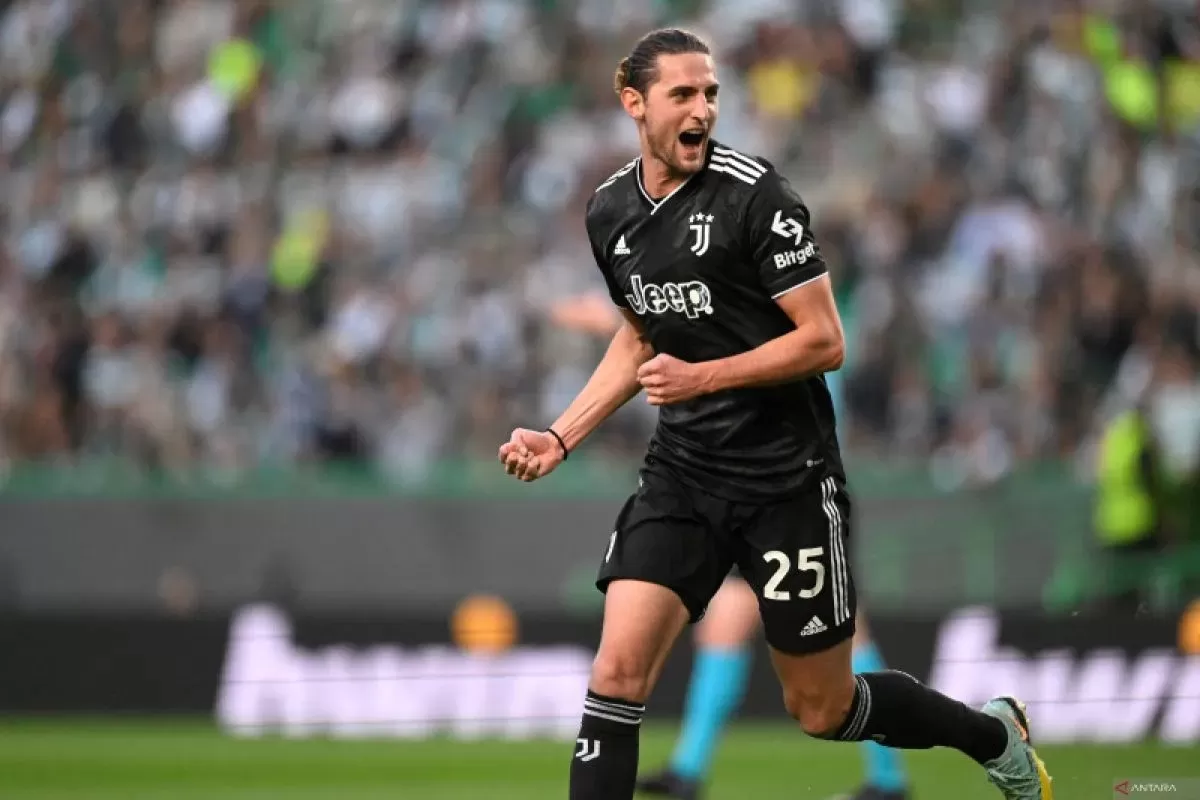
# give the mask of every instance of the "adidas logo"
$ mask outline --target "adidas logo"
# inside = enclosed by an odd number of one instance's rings
[[[804,627],[799,634],[802,636],[814,635],[826,631],[827,627],[818,617],[814,616]]]
[[[625,237],[623,234],[619,239],[613,251],[613,255],[629,255],[631,252],[626,243]]]

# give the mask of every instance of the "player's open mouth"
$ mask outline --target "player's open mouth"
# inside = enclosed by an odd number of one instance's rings
[[[679,136],[679,140],[685,147],[697,147],[703,143],[706,135],[705,131],[701,129],[695,129],[682,132]]]

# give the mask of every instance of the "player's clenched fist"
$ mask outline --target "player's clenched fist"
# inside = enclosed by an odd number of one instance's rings
[[[659,406],[683,402],[707,393],[708,375],[703,365],[686,362],[666,354],[659,354],[640,366],[637,374],[638,380],[646,392],[649,404]]]
[[[527,482],[535,480],[552,472],[563,459],[563,452],[556,438],[550,433],[517,428],[513,431],[509,441],[500,446],[499,458],[507,473]]]

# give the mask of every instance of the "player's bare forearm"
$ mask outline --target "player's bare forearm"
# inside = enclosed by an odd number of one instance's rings
[[[843,363],[844,345],[840,329],[831,330],[822,325],[808,324],[744,353],[705,363],[709,374],[707,384],[711,392],[739,388],[778,385],[808,378],[839,369]]]
[[[563,439],[568,449],[573,450],[608,417],[640,392],[641,386],[637,377],[638,368],[653,356],[653,350],[640,332],[630,321],[626,320],[619,328],[602,359],[585,386],[552,426]]]

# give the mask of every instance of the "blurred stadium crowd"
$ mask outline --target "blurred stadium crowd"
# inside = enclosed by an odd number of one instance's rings
[[[960,469],[995,475],[1022,461],[1085,454],[1107,412],[1140,402],[1175,469],[1200,465],[1200,134],[1200,3],[943,0],[122,0],[7,0],[0,3],[0,179],[5,197],[0,252],[0,462],[120,458],[163,468],[339,461],[375,464],[386,474],[412,477],[443,455],[492,455],[513,424],[548,422],[583,383],[604,346],[600,337],[562,323],[582,317],[572,299],[603,291],[583,231],[583,206],[595,186],[636,152],[635,132],[611,95],[611,68],[641,32],[660,23],[686,25],[714,39],[723,87],[718,139],[772,160],[805,195],[838,291],[850,347],[840,386],[847,447],[880,455],[953,456]],[[597,437],[596,452],[637,453],[655,417],[635,402]]]

